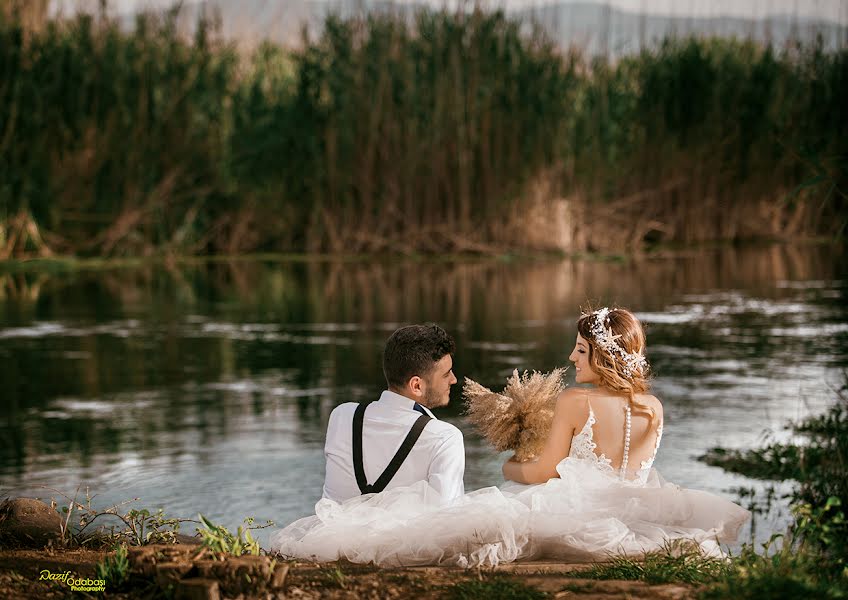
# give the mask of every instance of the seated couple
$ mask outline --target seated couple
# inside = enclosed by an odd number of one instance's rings
[[[341,559],[387,566],[435,565],[494,566],[501,562],[547,558],[574,561],[602,560],[614,554],[637,556],[682,539],[698,545],[705,554],[721,556],[720,543],[733,542],[751,513],[724,498],[668,483],[652,468],[663,430],[663,406],[648,390],[648,364],[644,357],[645,337],[641,323],[627,310],[605,308],[581,316],[577,323],[578,336],[569,358],[575,365],[577,383],[590,385],[566,389],[557,399],[548,440],[537,459],[521,463],[509,458],[502,467],[506,483],[465,493],[463,483],[465,458],[462,433],[454,426],[435,418],[430,409],[448,404],[450,387],[457,381],[452,371],[453,339],[437,325],[417,325],[397,329],[387,341],[382,362],[388,386],[376,403],[342,403],[330,415],[325,449],[326,473],[323,497],[315,506],[315,515],[298,520],[271,535],[271,550],[284,556],[326,561]]]

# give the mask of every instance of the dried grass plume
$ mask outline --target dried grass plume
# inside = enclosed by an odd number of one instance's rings
[[[539,455],[547,439],[550,430],[557,396],[565,387],[562,381],[566,368],[558,368],[545,375],[534,370],[529,376],[526,371],[521,375],[515,370],[501,393],[496,393],[468,378],[464,380],[463,393],[467,416],[480,432],[498,451],[513,450],[518,461],[530,460]]]

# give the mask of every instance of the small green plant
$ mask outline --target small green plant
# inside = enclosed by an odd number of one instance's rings
[[[162,508],[153,513],[146,509],[130,510],[122,519],[128,525],[125,534],[131,536],[133,542],[137,545],[142,545],[156,543],[176,543],[176,534],[178,533],[181,520],[166,517]]]
[[[60,507],[55,498],[51,498],[51,506],[55,509],[59,509],[64,516],[61,533],[60,542],[65,547],[76,547],[96,544],[107,547],[122,544],[128,544],[137,546],[154,543],[176,543],[176,537],[182,522],[194,522],[193,520],[166,517],[161,507],[155,513],[147,509],[131,509],[124,513],[120,512],[122,507],[139,499],[128,500],[103,509],[98,509],[92,506],[92,501],[95,497],[86,489],[84,503],[77,500],[80,490],[79,486],[72,497],[52,488],[42,486],[66,499],[68,504]],[[90,529],[95,522],[101,523],[111,518],[112,524],[102,526],[94,531]]]
[[[260,547],[258,541],[254,539],[251,533],[251,529],[268,527],[273,525],[273,521],[268,521],[264,526],[252,527],[254,520],[251,516],[243,520],[247,527],[239,526],[235,535],[222,526],[216,525],[200,513],[199,518],[203,528],[197,528],[203,545],[216,552],[227,553],[238,556],[245,554],[260,555]]]
[[[345,589],[347,585],[347,577],[337,565],[336,567],[322,569],[322,575],[327,585],[341,589]]]
[[[475,600],[483,598],[490,600],[542,600],[550,597],[547,593],[529,586],[509,577],[497,576],[478,580],[468,580],[457,583],[448,589],[446,596],[449,600]]]
[[[128,581],[130,572],[129,563],[127,556],[127,547],[124,545],[118,545],[113,554],[109,555],[102,561],[96,565],[96,572],[97,578],[105,581],[105,585],[109,589],[119,588]]]
[[[841,499],[835,496],[830,496],[823,507],[814,507],[808,503],[800,503],[792,506],[792,510],[795,520],[795,534],[803,539],[805,543],[810,543],[820,548],[827,553],[837,545],[845,544],[846,524],[846,518],[841,509],[842,504]]]

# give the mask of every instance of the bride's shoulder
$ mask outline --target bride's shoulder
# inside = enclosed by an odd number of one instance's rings
[[[557,397],[557,404],[566,407],[572,407],[576,405],[582,405],[586,403],[588,396],[588,390],[577,387],[571,387],[561,391]]]
[[[585,399],[587,396],[588,390],[584,388],[576,387],[568,387],[559,393],[558,399],[570,400]]]
[[[635,399],[641,404],[654,410],[655,414],[661,418],[663,414],[663,406],[661,401],[656,396],[645,393],[637,394]]]
[[[559,393],[556,402],[555,419],[565,424],[568,428],[576,429],[582,426],[588,418],[589,411],[588,394],[588,390],[584,388],[575,387],[573,388],[567,388]]]

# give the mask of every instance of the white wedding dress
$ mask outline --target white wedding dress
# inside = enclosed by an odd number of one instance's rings
[[[572,441],[570,454],[555,467],[560,477],[539,485],[524,485],[511,482],[474,491],[445,506],[436,492],[425,482],[353,498],[341,503],[322,498],[315,506],[315,515],[301,519],[271,535],[271,550],[284,556],[326,561],[344,558],[353,562],[392,566],[430,565],[491,566],[515,560],[548,558],[574,562],[606,559],[612,555],[637,556],[663,547],[674,540],[691,540],[708,555],[721,556],[720,543],[733,542],[751,513],[719,496],[666,483],[652,466],[663,431],[660,423],[653,455],[623,478],[608,458],[596,454],[592,431],[597,419],[590,405],[588,421]]]

